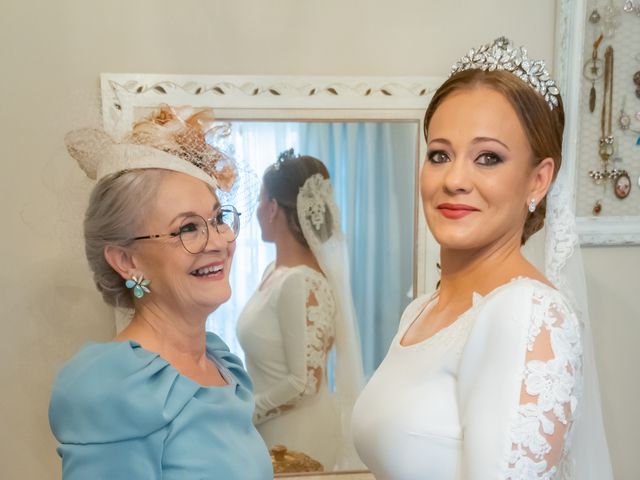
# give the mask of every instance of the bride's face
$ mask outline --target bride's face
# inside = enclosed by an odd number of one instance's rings
[[[497,242],[519,242],[527,212],[527,204],[535,190],[533,153],[516,112],[502,94],[485,86],[454,91],[436,109],[428,127],[427,156],[421,172],[421,193],[424,211],[429,228],[442,247],[462,250],[483,248]]]

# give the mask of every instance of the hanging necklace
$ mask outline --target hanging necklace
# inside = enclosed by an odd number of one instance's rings
[[[609,164],[615,151],[615,141],[612,131],[613,84],[614,64],[614,52],[612,46],[608,46],[605,51],[604,60],[604,76],[603,99],[600,122],[600,128],[601,134],[598,151],[603,169],[598,171],[590,170],[589,175],[596,184],[603,184],[610,180],[613,182],[614,192],[618,198],[625,198],[628,194],[628,189],[623,193],[620,189],[618,184],[624,183],[625,187],[629,177],[625,170],[619,170],[615,168],[609,171]]]
[[[601,78],[603,70],[602,65],[602,60],[598,56],[598,49],[600,44],[603,39],[603,35],[601,33],[594,42],[593,47],[591,60],[587,60],[583,68],[583,74],[585,78],[591,82],[591,88],[589,94],[589,112],[594,113],[596,102],[596,96],[595,81]]]
[[[609,45],[605,52],[604,83],[602,109],[601,114],[600,125],[601,135],[599,143],[599,154],[603,163],[604,169],[607,172],[608,163],[610,158],[613,154],[614,146],[614,138],[612,134],[612,109],[613,87],[613,75],[614,61],[613,48]]]
[[[632,119],[629,114],[625,111],[626,103],[626,95],[622,102],[618,119],[618,126],[622,131],[627,132],[627,131],[633,133],[640,134],[640,129],[635,127],[632,122]],[[636,112],[636,118],[640,121],[640,115]],[[636,144],[640,144],[640,136],[638,140]]]
[[[603,169],[602,171],[590,171],[589,175],[596,184],[609,180],[612,173],[608,169],[610,159],[614,151],[614,139],[612,135],[612,111],[611,107],[612,101],[613,59],[613,50],[611,46],[608,46],[605,52],[604,73],[604,83],[603,98],[600,125],[601,137],[600,135],[598,153],[600,157]]]

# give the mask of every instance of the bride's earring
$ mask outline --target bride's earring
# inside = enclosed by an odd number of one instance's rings
[[[531,199],[528,204],[528,210],[530,213],[534,213],[536,208],[536,203],[535,199]]]

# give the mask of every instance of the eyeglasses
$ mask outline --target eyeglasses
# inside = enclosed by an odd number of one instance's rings
[[[153,239],[165,237],[179,237],[184,248],[188,253],[195,254],[201,253],[205,249],[209,239],[209,231],[208,224],[215,228],[216,232],[229,242],[233,242],[237,238],[240,228],[240,214],[233,205],[225,205],[220,207],[217,213],[212,219],[206,220],[201,216],[197,215],[188,216],[182,222],[178,230],[172,233],[140,236],[133,238],[132,241],[148,239]]]

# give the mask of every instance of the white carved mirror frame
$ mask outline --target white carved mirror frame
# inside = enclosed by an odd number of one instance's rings
[[[154,107],[163,103],[174,105],[208,106],[214,108],[217,118],[224,120],[355,121],[404,121],[415,122],[419,140],[416,150],[416,184],[411,186],[414,196],[414,235],[413,248],[414,270],[413,274],[414,296],[434,287],[437,281],[436,263],[439,257],[439,248],[429,234],[420,208],[417,184],[419,166],[427,149],[422,134],[422,119],[429,100],[443,79],[436,77],[322,77],[238,76],[134,74],[114,74],[106,73],[101,75],[104,129],[118,137],[133,123],[136,109]]]
[[[318,77],[172,75],[146,74],[105,74],[101,75],[103,118],[105,130],[118,137],[133,123],[136,109],[154,107],[160,104],[202,106],[212,107],[220,120],[358,121],[392,121],[415,122],[418,141],[415,160],[416,182],[410,188],[414,196],[413,283],[413,297],[435,287],[438,276],[436,265],[439,259],[439,247],[428,231],[419,202],[418,185],[418,170],[426,152],[426,145],[422,133],[422,120],[429,100],[443,79],[434,77]],[[322,478],[369,478],[362,472],[345,472],[321,473]],[[306,478],[317,474],[306,473],[299,476]]]

